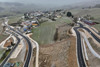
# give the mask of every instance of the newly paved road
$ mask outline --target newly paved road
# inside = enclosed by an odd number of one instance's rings
[[[11,30],[16,33],[23,37],[27,42],[28,46],[28,52],[26,58],[26,60],[23,67],[29,67],[30,62],[32,54],[32,49],[33,51],[32,46],[32,45],[28,37],[25,36],[21,33],[16,31],[9,26],[7,27],[11,29],[9,30]]]
[[[100,38],[98,37],[92,32],[87,28],[85,27],[80,23],[77,23],[81,26],[79,27],[82,28],[86,30],[86,31],[90,33],[90,34],[96,41],[100,43]]]
[[[82,51],[81,38],[80,34],[78,30],[79,28],[83,28],[84,29],[88,32],[89,32],[92,37],[98,42],[100,43],[100,38],[99,38],[94,34],[87,28],[85,27],[80,23],[77,23],[81,26],[79,27],[75,27],[74,29],[76,33],[77,39],[77,53],[79,65],[81,67],[86,67],[83,56]]]
[[[5,65],[12,54],[13,52],[16,48],[20,42],[20,40],[17,36],[13,35],[16,37],[17,41],[16,45],[14,46],[8,55],[3,61],[0,65],[0,67],[3,67],[4,65],[4,63]]]
[[[93,28],[91,28],[93,31],[99,35],[100,35],[100,32],[95,31]]]
[[[86,67],[83,56],[82,51],[81,38],[79,31],[77,29],[80,27],[75,27],[74,29],[76,33],[77,39],[77,54],[79,65],[81,67]]]

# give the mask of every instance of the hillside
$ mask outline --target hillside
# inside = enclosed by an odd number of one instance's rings
[[[61,6],[60,8],[67,9],[71,9],[84,8],[89,7],[93,7],[98,4],[100,4],[100,0],[89,0],[91,1],[87,1],[76,3],[75,3],[68,5]]]
[[[87,9],[74,9],[70,10],[73,14],[74,15],[79,17],[79,16],[83,17],[81,16],[92,15],[90,16],[94,17],[94,21],[96,21],[100,23],[100,8],[89,8],[91,9],[85,8]],[[100,24],[97,24],[92,26],[95,27],[99,32],[100,30]]]

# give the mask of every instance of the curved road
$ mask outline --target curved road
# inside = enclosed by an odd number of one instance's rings
[[[20,42],[20,39],[16,36],[14,35],[18,41],[17,42],[16,44],[12,49],[8,55],[3,61],[0,65],[0,67],[1,67],[5,66],[3,65],[6,64],[11,55],[16,48]]]
[[[100,38],[99,38],[87,28],[85,27],[80,23],[77,23],[81,26],[79,27],[85,29],[89,34],[90,32],[90,34],[96,41],[100,43]]]
[[[93,31],[99,35],[100,35],[100,32],[95,31],[93,28],[91,28]]]
[[[83,56],[82,51],[81,38],[79,31],[77,29],[81,27],[75,27],[74,29],[76,33],[77,39],[77,53],[79,65],[81,67],[86,67]]]
[[[74,29],[76,33],[77,39],[77,53],[79,65],[81,67],[86,67],[83,56],[82,51],[81,41],[81,37],[79,32],[78,29],[81,28],[85,29],[89,34],[90,32],[90,34],[96,41],[100,43],[100,38],[99,38],[94,34],[87,28],[85,27],[80,23],[77,23],[81,26],[79,27],[75,27]]]
[[[9,29],[23,37],[27,42],[28,46],[28,51],[26,60],[23,67],[29,67],[30,61],[31,60],[32,52],[33,48],[32,50],[32,45],[28,37],[24,36],[22,33],[18,32],[13,29],[8,25],[7,26]]]

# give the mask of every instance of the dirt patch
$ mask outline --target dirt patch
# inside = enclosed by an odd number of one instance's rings
[[[13,39],[11,38],[8,40],[7,40],[4,46],[5,47],[11,46],[11,42],[13,42]]]
[[[64,39],[66,39],[70,37],[68,34],[69,34],[69,30],[71,29],[71,26],[66,23],[64,23],[64,24],[57,27],[56,30],[54,37],[54,41],[60,41]]]
[[[88,64],[89,62],[89,67],[100,67],[100,59],[96,58],[90,51],[87,46],[87,52],[89,59]],[[97,46],[91,38],[89,38],[89,41],[94,50],[100,55],[100,47]]]
[[[72,39],[71,37],[70,45],[71,43],[70,47],[68,51],[68,67],[78,67],[77,63],[76,50],[76,40],[74,36]]]
[[[83,29],[78,29],[80,32],[84,32],[85,33]]]
[[[52,63],[51,60],[51,56],[48,54],[44,54],[40,53],[40,56],[39,61],[40,59],[39,66],[42,67],[50,67]]]
[[[67,67],[67,54],[68,53],[67,50],[68,50],[68,46],[66,44],[67,44],[67,41],[64,42],[63,43],[60,43],[56,45],[50,46],[49,47],[42,47],[40,48],[40,54],[42,54],[42,55],[40,55],[40,67],[51,67],[53,63],[56,67]],[[41,60],[41,58],[44,58],[44,60],[49,62],[44,62],[43,59]],[[42,64],[45,64],[45,65],[42,65]],[[48,57],[46,58],[46,57]],[[49,59],[50,59],[50,60]],[[48,60],[49,60],[49,61]],[[48,65],[49,64],[49,65]],[[42,66],[41,66],[42,65]]]
[[[95,43],[92,39],[93,38],[89,38],[89,41],[92,47],[96,52],[100,54],[100,47],[96,44]]]
[[[44,45],[42,46],[41,44],[40,48],[39,63],[39,67],[79,67],[77,66],[76,51],[76,47],[75,38],[73,37],[71,37],[65,40],[63,40],[59,42],[54,43],[54,44]]]

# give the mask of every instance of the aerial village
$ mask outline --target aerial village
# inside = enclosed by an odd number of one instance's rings
[[[55,21],[60,18],[65,17],[69,14],[70,15],[72,16],[70,17],[74,19],[72,19],[75,23],[78,19],[79,20],[89,25],[94,25],[99,23],[95,21],[92,21],[94,18],[89,15],[87,15],[83,17],[77,17],[73,16],[73,15],[70,11],[64,10],[63,10],[59,9],[61,10],[47,11],[38,11],[28,12],[23,15],[20,19],[21,20],[17,21],[18,22],[11,25],[14,25],[23,32],[30,33],[31,32],[31,28],[33,28],[34,26],[34,28],[38,27],[41,23],[48,21]]]
[[[23,33],[27,33],[25,34],[31,33],[33,28],[36,28],[41,25],[41,23],[48,21],[50,21],[52,24],[54,20],[55,21],[60,18],[64,17],[68,17],[72,19],[76,24],[78,20],[83,22],[84,23],[88,24],[89,25],[94,25],[99,23],[92,21],[93,17],[92,17],[89,15],[82,17],[77,17],[73,16],[73,15],[70,11],[64,10],[55,10],[53,11],[36,11],[24,13],[24,15],[19,19],[20,20],[16,22],[18,23],[12,23],[11,25],[15,27],[16,27],[16,29]],[[11,46],[7,46],[7,51],[12,49],[12,48],[14,44],[11,42],[13,44]],[[19,46],[17,50],[17,51],[21,52],[19,51],[23,48]],[[6,52],[3,52],[5,53],[1,55],[0,58],[1,60],[2,58]],[[9,65],[11,66],[13,64],[9,64],[4,66],[5,67]]]

